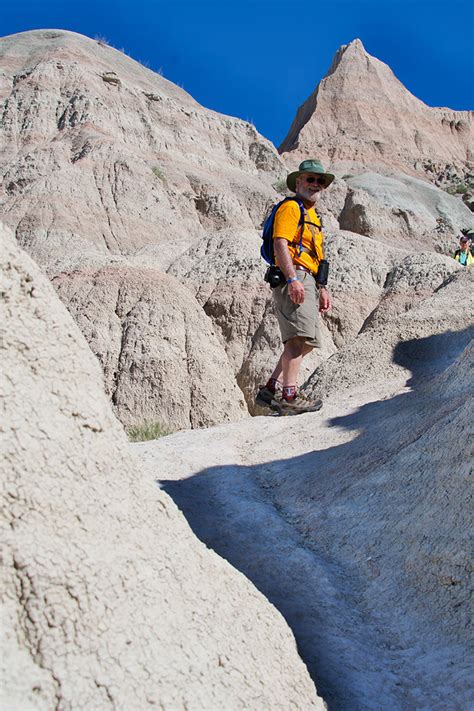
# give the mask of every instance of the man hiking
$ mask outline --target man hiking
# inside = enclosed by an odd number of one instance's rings
[[[286,182],[288,189],[296,194],[294,199],[288,199],[279,206],[274,216],[273,238],[275,262],[284,275],[281,285],[273,288],[273,297],[284,348],[279,360],[267,384],[260,388],[256,396],[256,403],[283,414],[295,414],[318,411],[322,406],[322,401],[311,401],[296,389],[302,358],[316,347],[321,347],[320,318],[318,312],[327,312],[331,307],[331,298],[325,287],[317,284],[316,278],[320,264],[324,259],[323,244],[324,236],[321,229],[321,223],[314,207],[318,193],[329,186],[335,176],[326,172],[318,159],[309,159],[300,163],[299,170],[289,174]],[[304,209],[304,223],[301,221]]]
[[[459,262],[462,265],[466,266],[474,264],[474,258],[471,253],[470,249],[471,243],[469,236],[464,234],[460,236],[459,245],[459,249],[456,250],[453,256],[455,260]]]

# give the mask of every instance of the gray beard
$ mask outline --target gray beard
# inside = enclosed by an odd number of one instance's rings
[[[313,194],[303,188],[302,189],[298,189],[297,194],[300,197],[304,199],[304,200],[313,204],[315,204],[318,192]]]

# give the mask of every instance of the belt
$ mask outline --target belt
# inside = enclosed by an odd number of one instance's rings
[[[295,265],[295,270],[297,270],[305,272],[313,276],[315,276],[314,272],[300,265]]]

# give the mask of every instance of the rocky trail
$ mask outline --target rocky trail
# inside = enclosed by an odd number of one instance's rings
[[[444,708],[468,708],[458,704],[464,693],[459,687],[466,661],[461,649],[444,637],[443,647],[433,647],[431,633],[441,622],[432,611],[411,609],[406,570],[389,570],[403,543],[390,523],[397,515],[397,481],[390,483],[383,471],[422,440],[429,440],[440,421],[451,418],[460,401],[445,402],[431,423],[425,412],[432,389],[432,378],[416,374],[406,386],[406,379],[391,380],[375,399],[367,389],[353,390],[326,402],[322,412],[291,418],[266,417],[205,430],[179,433],[154,442],[133,445],[145,466],[155,468],[160,484],[182,510],[196,535],[251,580],[284,616],[295,635],[299,649],[319,692],[332,711],[364,709],[434,709],[442,698]],[[384,516],[385,535],[367,525],[359,531],[357,521],[365,515],[371,520]],[[445,370],[451,358],[442,349],[429,365],[431,373]],[[469,338],[469,333],[459,334],[458,347],[462,350]],[[405,621],[400,622],[400,607],[407,605]],[[385,573],[394,578],[383,592]],[[422,500],[423,483],[419,481],[417,496]],[[286,453],[285,459],[275,457],[275,451]],[[399,595],[398,586],[406,587]]]

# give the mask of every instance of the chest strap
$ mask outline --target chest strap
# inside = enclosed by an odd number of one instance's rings
[[[305,246],[301,246],[301,247],[299,250],[300,253],[303,252],[309,255],[314,258],[318,257],[317,256],[315,251],[307,248]]]
[[[298,255],[299,257],[303,251],[308,254],[314,258],[317,258],[317,255],[315,242],[316,234],[322,232],[322,226],[305,219],[309,215],[306,209],[303,205],[303,209],[302,213],[304,217],[302,221],[300,219],[300,232],[298,244]],[[308,225],[311,233],[314,250],[309,250],[308,248],[304,247],[302,243],[304,230],[305,225]],[[297,244],[296,240],[292,244]],[[300,209],[302,205],[301,202]]]

